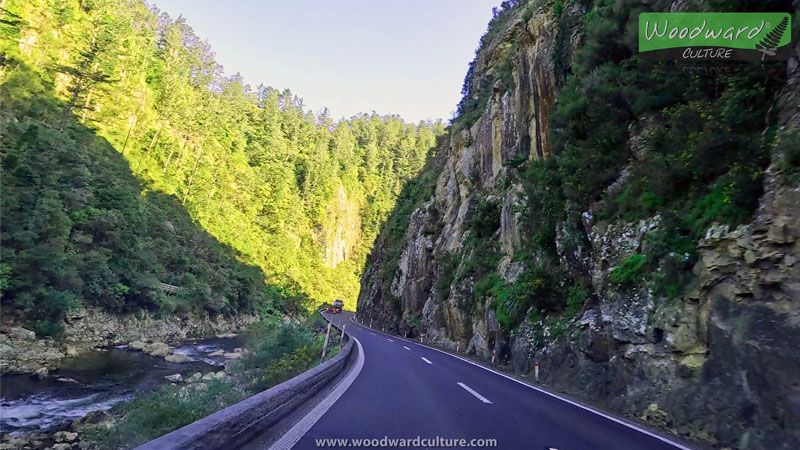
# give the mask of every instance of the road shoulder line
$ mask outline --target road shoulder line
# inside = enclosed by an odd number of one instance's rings
[[[404,338],[397,338],[419,346],[430,349],[463,361],[475,366],[503,377],[522,385],[580,408],[605,418],[621,425],[652,437],[677,448],[681,450],[696,450],[647,430],[632,423],[627,422],[595,409],[543,389],[532,385],[507,375],[503,373],[474,362],[462,357]],[[357,322],[354,315],[349,319],[358,325],[370,330],[375,331],[368,327]],[[381,332],[377,332],[389,336],[393,336]]]
[[[358,358],[353,368],[324,399],[273,444],[270,446],[270,450],[289,450],[298,442],[344,393],[352,384],[360,373],[364,365],[365,358],[363,348],[359,340],[351,335],[350,338],[354,340],[358,348]]]

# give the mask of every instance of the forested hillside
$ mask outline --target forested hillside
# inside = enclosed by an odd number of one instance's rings
[[[182,19],[173,19],[138,0],[6,0],[2,2],[0,77],[2,101],[2,284],[4,305],[33,322],[41,333],[57,333],[63,311],[83,303],[100,305],[114,311],[204,309],[212,313],[280,309],[288,311],[340,297],[353,308],[361,269],[377,232],[405,183],[419,172],[443,125],[426,123],[411,126],[395,116],[364,115],[336,122],[324,111],[315,115],[304,110],[301,99],[289,91],[245,85],[239,75],[225,76],[208,44],[202,41]],[[165,296],[157,286],[160,281],[182,288],[178,296]]]

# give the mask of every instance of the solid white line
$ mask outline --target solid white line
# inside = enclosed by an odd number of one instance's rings
[[[673,446],[681,450],[695,450],[691,448],[649,431],[636,425],[632,424],[571,400],[524,382],[492,369],[488,368],[469,360],[426,345],[408,341],[409,343],[430,349],[451,357],[456,358],[465,362],[513,381],[519,384],[570,404],[577,407],[598,415],[619,424],[647,435]]]
[[[458,385],[470,393],[484,403],[491,404],[492,404],[492,402],[465,384],[461,382],[457,382]]]
[[[360,341],[351,335],[358,347],[358,357],[355,367],[336,386],[327,397],[326,397],[277,441],[270,446],[270,450],[290,450],[308,431],[328,410],[341,396],[350,386],[360,373],[364,365],[365,356]]]
[[[433,364],[432,362],[424,357],[421,357],[422,360],[429,364]]]
[[[411,350],[409,347],[405,346],[402,347],[407,350]]]

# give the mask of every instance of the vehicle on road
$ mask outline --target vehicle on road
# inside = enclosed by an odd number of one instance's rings
[[[343,300],[337,299],[333,304],[332,312],[335,313],[339,313],[342,311],[343,305]]]

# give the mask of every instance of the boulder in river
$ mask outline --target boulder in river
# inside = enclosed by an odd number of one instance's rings
[[[236,337],[236,334],[231,332],[227,333],[221,333],[216,335],[217,338],[232,338]]]
[[[139,351],[140,351],[144,350],[147,345],[144,342],[136,340],[129,343],[127,348],[130,350]]]
[[[171,349],[168,345],[160,342],[156,342],[149,345],[144,348],[144,352],[153,356],[162,357],[166,356],[170,353]]]
[[[54,438],[56,442],[73,442],[78,438],[78,433],[65,431],[59,431],[54,434]]]
[[[219,350],[212,352],[207,355],[209,357],[216,357],[223,356],[225,352],[224,350]]]
[[[48,368],[42,367],[35,371],[33,375],[36,379],[41,379],[39,380],[46,378],[49,374]]]
[[[191,361],[191,360],[187,355],[179,353],[174,353],[176,354],[171,354],[166,356],[165,359],[167,362],[176,363],[186,363]]]
[[[224,358],[229,359],[237,359],[242,357],[243,355],[243,353],[224,353]]]
[[[176,374],[165,376],[164,378],[171,382],[176,383],[182,382],[183,378],[181,374],[177,373]]]

